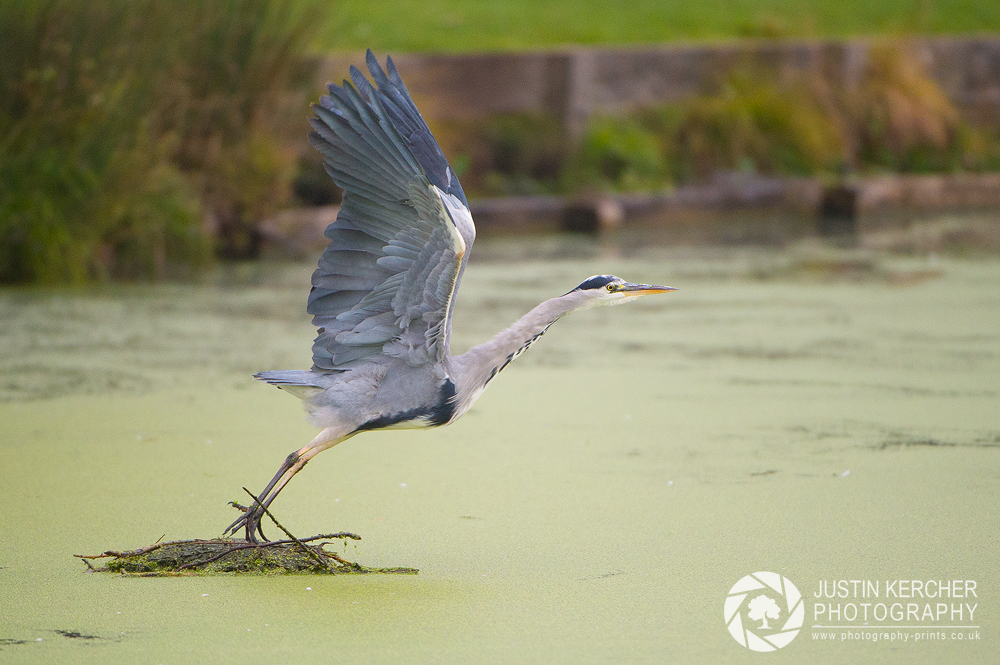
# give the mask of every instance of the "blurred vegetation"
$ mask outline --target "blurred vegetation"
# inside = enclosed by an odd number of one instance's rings
[[[0,282],[82,283],[90,280],[156,278],[193,273],[215,257],[251,258],[259,249],[258,221],[286,204],[320,205],[340,201],[316,154],[298,155],[318,47],[485,49],[561,43],[661,41],[673,37],[753,36],[767,38],[873,30],[940,31],[1000,27],[1000,5],[979,0],[866,3],[817,1],[805,12],[789,1],[689,4],[641,0],[625,17],[618,6],[600,2],[484,3],[435,0],[420,4],[338,2],[336,12],[318,0],[7,0],[0,4]],[[707,178],[717,171],[804,175],[875,171],[917,172],[1000,169],[1000,141],[994,133],[966,121],[906,49],[892,45],[874,49],[870,67],[854,90],[836,90],[818,75],[787,79],[748,63],[724,75],[713,88],[687,102],[594,120],[581,136],[568,137],[560,119],[542,114],[510,114],[436,129],[470,195],[554,194],[592,190],[649,190]],[[422,21],[436,21],[434,30],[422,31]]]
[[[296,133],[303,130],[304,84],[311,81],[311,66],[305,51],[317,28],[315,4],[300,0],[291,7],[276,0],[33,0],[8,0],[0,5],[0,282],[84,282],[92,279],[158,277],[189,272],[211,259],[210,236],[220,239],[217,251],[227,256],[249,256],[255,252],[253,222],[289,199],[297,155],[283,143],[292,121]]]
[[[809,175],[837,168],[843,158],[842,141],[836,118],[830,114],[805,81],[780,84],[773,77],[750,67],[735,70],[726,78],[719,93],[696,97],[668,117],[677,117],[674,123],[657,123],[672,136],[668,148],[675,178],[680,181],[706,178],[716,171],[733,170],[772,174]]]
[[[869,167],[902,172],[925,172],[996,169],[1000,168],[1000,145],[995,134],[984,128],[975,126],[963,119],[958,110],[934,81],[928,76],[917,57],[898,45],[884,44],[872,49],[868,70],[858,90],[846,98],[847,113],[856,145],[855,163]]]
[[[841,171],[846,160],[844,122],[838,109],[831,107],[825,95],[817,94],[807,79],[781,83],[776,75],[749,64],[737,67],[724,76],[716,91],[696,96],[682,103],[641,110],[619,119],[598,119],[590,125],[577,152],[577,163],[565,181],[569,189],[588,188],[619,190],[654,189],[673,184],[704,180],[721,171],[802,176]]]
[[[595,119],[575,150],[562,182],[569,189],[584,189],[604,185],[623,190],[645,190],[658,188],[670,180],[669,166],[666,157],[669,138],[666,134],[659,132],[642,117],[637,116],[632,118],[607,117]],[[672,109],[662,109],[664,117]]]
[[[509,113],[470,122],[449,122],[432,128],[466,188],[465,182],[471,183],[471,192],[496,196],[536,195],[555,193],[562,190],[560,178],[568,156],[568,146],[560,119],[545,114],[525,112],[521,113]]]
[[[174,44],[166,86],[171,86],[160,129],[177,139],[170,158],[191,180],[205,204],[220,242],[219,253],[228,258],[252,257],[257,254],[259,241],[255,229],[256,223],[289,200],[299,152],[289,147],[307,128],[303,121],[316,61],[307,54],[321,17],[319,2],[291,4],[274,0],[172,0],[173,12],[185,37]]]
[[[817,71],[796,75],[768,70],[757,63],[745,62],[724,73],[711,90],[683,102],[593,119],[580,138],[571,142],[555,119],[525,114],[503,115],[465,127],[457,142],[471,166],[462,181],[468,192],[485,196],[540,192],[569,193],[598,190],[623,191],[654,190],[677,184],[707,180],[720,171],[773,175],[841,177],[849,173],[893,172],[912,173],[1000,170],[1000,140],[995,131],[967,122],[904,43],[892,41],[873,47],[868,67],[852,90],[838,88]],[[446,137],[456,133],[446,128]]]

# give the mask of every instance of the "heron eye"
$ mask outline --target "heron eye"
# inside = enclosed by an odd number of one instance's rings
[[[606,285],[606,289],[610,292],[614,292],[615,290],[615,285],[610,283]]]

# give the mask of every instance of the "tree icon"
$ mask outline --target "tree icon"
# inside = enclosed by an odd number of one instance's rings
[[[780,609],[776,602],[768,596],[761,594],[750,601],[748,605],[748,617],[753,621],[762,620],[763,622],[759,629],[762,630],[769,630],[770,628],[767,622],[767,618],[778,619],[780,615]]]

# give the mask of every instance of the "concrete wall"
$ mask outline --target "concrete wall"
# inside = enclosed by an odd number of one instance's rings
[[[468,120],[508,111],[546,112],[562,118],[569,133],[579,132],[592,114],[623,112],[659,103],[675,102],[712,89],[732,67],[751,62],[787,77],[819,72],[832,84],[850,89],[859,83],[875,43],[869,40],[794,42],[739,42],[710,45],[671,45],[624,48],[579,48],[541,52],[498,54],[400,54],[393,57],[421,111],[430,121]],[[623,225],[656,227],[669,232],[670,241],[685,243],[778,243],[815,233],[873,233],[882,229],[906,227],[919,213],[958,210],[1000,209],[1000,174],[870,177],[829,190],[816,179],[745,177],[719,173],[711,183],[678,188],[670,193],[624,195],[589,201],[554,197],[514,198],[472,202],[480,231],[510,232],[600,229]],[[971,119],[1000,128],[1000,37],[946,37],[912,40],[906,44],[952,100]],[[342,80],[351,64],[363,64],[364,53],[328,55],[322,66],[323,80]],[[315,222],[310,231],[320,245],[326,242],[318,232],[325,223]],[[288,238],[287,228],[270,229],[274,238]],[[301,227],[300,221],[289,219],[293,227]]]
[[[873,41],[860,39],[845,41],[773,42],[740,42],[706,45],[668,45],[627,48],[578,48],[540,52],[493,54],[400,54],[393,56],[413,96],[426,117],[439,120],[469,119],[509,111],[545,111],[563,118],[570,133],[577,133],[591,114],[625,111],[658,103],[673,102],[712,88],[726,71],[742,62],[756,62],[785,74],[820,71],[833,83],[851,88],[863,73]],[[911,40],[907,43],[954,102],[975,120],[1000,126],[1000,37],[942,37]],[[322,67],[323,80],[341,81],[351,63],[364,63],[363,53],[328,55]]]

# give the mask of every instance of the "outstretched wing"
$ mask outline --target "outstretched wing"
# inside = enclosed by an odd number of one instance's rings
[[[350,68],[353,84],[345,80],[342,86],[329,85],[329,92],[314,108],[310,141],[322,154],[326,170],[345,194],[337,220],[324,231],[330,241],[314,274],[307,308],[320,332],[313,343],[314,371],[345,370],[357,361],[378,354],[402,358],[414,365],[439,362],[448,354],[452,303],[476,233],[464,194],[456,176],[414,104],[390,57],[385,73],[369,49],[366,61],[375,86],[355,67]]]

